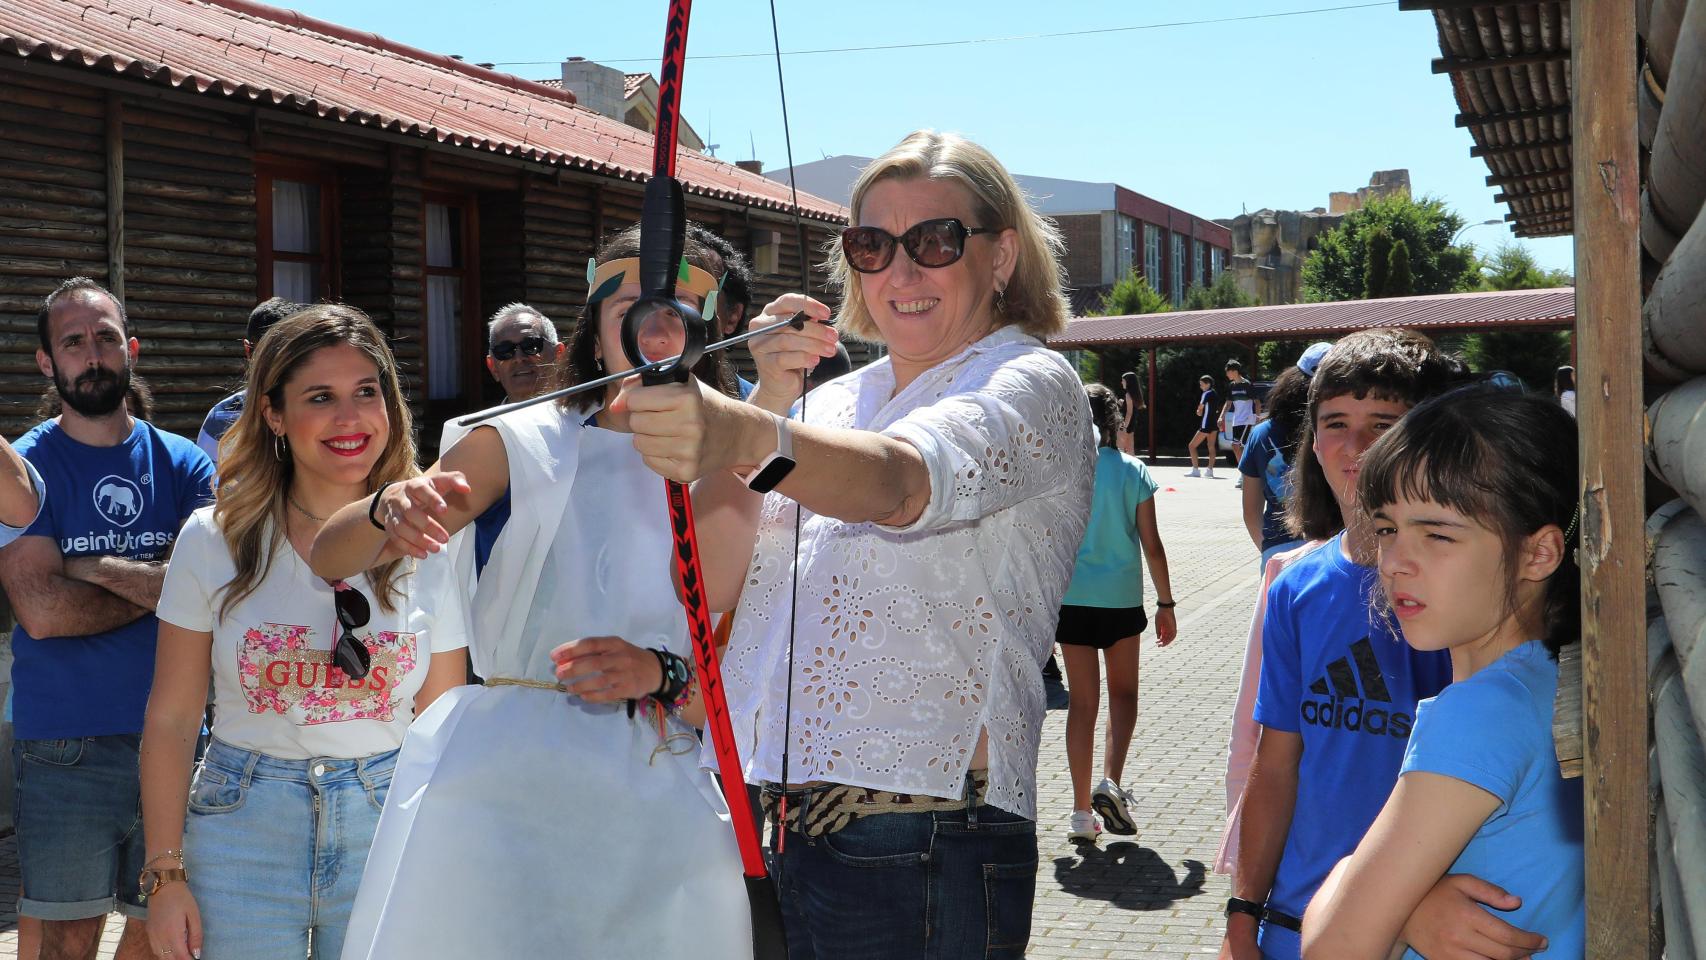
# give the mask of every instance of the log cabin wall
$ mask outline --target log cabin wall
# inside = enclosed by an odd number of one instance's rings
[[[1644,56],[1638,90],[1644,183],[1641,208],[1644,347],[1648,407],[1646,429],[1650,503],[1660,503],[1647,524],[1650,588],[1647,645],[1656,783],[1655,838],[1657,899],[1668,958],[1706,957],[1706,739],[1706,351],[1706,119],[1706,0],[1644,0],[1636,5]]]
[[[35,312],[42,296],[68,276],[83,274],[121,292],[143,351],[137,369],[154,391],[158,424],[193,438],[208,408],[241,382],[244,326],[254,303],[277,292],[267,261],[273,181],[311,180],[325,191],[328,249],[317,296],[350,303],[370,314],[389,334],[426,453],[434,451],[442,419],[500,399],[483,365],[485,319],[504,303],[527,301],[551,317],[566,337],[585,298],[585,265],[600,238],[639,220],[643,184],[389,134],[377,136],[330,119],[312,119],[280,108],[235,106],[226,100],[99,76],[68,66],[8,60],[0,66],[0,269],[0,431],[13,438],[34,424],[36,405],[46,384],[35,365]],[[454,349],[461,351],[451,398],[432,400],[427,317],[425,211],[435,201],[464,210],[471,287],[464,291]],[[800,288],[805,269],[790,216],[690,195],[688,214],[752,255],[754,238],[780,244],[754,285],[755,309],[775,296]],[[807,220],[811,249],[810,290],[833,304],[818,262],[837,225]],[[122,196],[117,213],[109,208],[109,174],[117,170]],[[856,365],[881,355],[871,346],[848,343]],[[750,358],[740,349],[736,365],[751,376]],[[123,264],[115,278],[108,261]]]

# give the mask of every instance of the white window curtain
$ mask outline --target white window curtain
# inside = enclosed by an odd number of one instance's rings
[[[320,250],[320,189],[318,184],[275,179],[272,186],[272,248],[275,253],[319,254]],[[275,260],[273,272],[273,295],[298,302],[311,303],[320,299],[319,264],[310,262]]]
[[[459,337],[462,293],[460,277],[452,276],[427,276],[427,306],[428,398],[434,400],[458,398],[461,394]],[[456,210],[443,204],[429,203],[425,205],[426,221],[426,256],[428,267],[456,268]]]
[[[454,268],[460,265],[456,260],[456,239],[458,211],[444,204],[428,203],[426,209],[427,266],[438,268]]]

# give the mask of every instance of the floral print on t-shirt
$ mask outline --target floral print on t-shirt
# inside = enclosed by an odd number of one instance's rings
[[[365,678],[356,681],[332,664],[330,650],[315,641],[315,631],[307,626],[264,622],[260,627],[246,630],[238,654],[241,684],[251,714],[271,712],[287,716],[300,726],[355,720],[392,721],[399,703],[395,693],[397,682],[416,667],[417,637],[413,632],[380,631],[361,637],[371,656],[371,669]]]

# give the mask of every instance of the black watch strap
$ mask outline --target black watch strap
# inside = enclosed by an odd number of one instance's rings
[[[1234,896],[1229,898],[1224,911],[1225,916],[1229,918],[1234,914],[1246,914],[1260,921],[1263,917],[1265,908],[1264,904]]]

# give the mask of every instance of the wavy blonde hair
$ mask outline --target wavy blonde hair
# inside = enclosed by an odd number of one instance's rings
[[[999,230],[1012,229],[1018,234],[1015,268],[1003,293],[1003,305],[998,307],[999,325],[1015,325],[1041,340],[1065,330],[1070,308],[1064,291],[1065,275],[1060,260],[1066,248],[1056,223],[1037,214],[1011,175],[985,147],[957,135],[919,129],[863,169],[851,192],[850,221],[858,225],[863,199],[878,182],[891,179],[920,179],[958,184],[972,197],[975,225]],[[846,263],[839,236],[829,246],[829,258],[824,264],[830,274],[831,286],[843,296],[837,322],[838,329],[857,338],[879,342],[883,339],[864,301],[856,273]]]
[[[238,418],[221,440],[214,514],[236,566],[235,577],[221,588],[220,618],[256,590],[269,573],[272,560],[284,538],[287,504],[294,473],[294,455],[281,462],[277,455],[276,440],[263,415],[261,398],[266,396],[274,410],[284,407],[284,386],[317,350],[349,344],[364,353],[376,366],[389,425],[389,440],[366,480],[369,494],[382,484],[418,474],[412,419],[402,393],[395,360],[377,326],[359,309],[346,305],[318,304],[299,311],[273,325],[254,349],[246,379],[246,401]],[[382,608],[390,613],[401,593],[396,582],[407,573],[400,558],[367,571]]]

